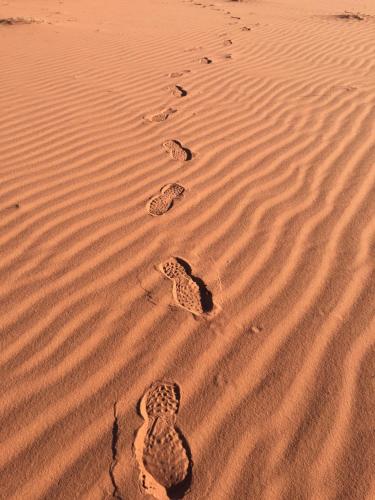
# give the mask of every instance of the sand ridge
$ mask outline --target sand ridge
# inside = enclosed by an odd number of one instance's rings
[[[375,456],[374,431],[374,226],[375,8],[366,2],[294,0],[277,2],[111,1],[104,9],[101,0],[61,0],[41,1],[11,0],[1,5],[0,38],[2,123],[0,127],[0,240],[1,312],[0,496],[6,498],[144,498],[241,499],[254,498],[372,498]]]

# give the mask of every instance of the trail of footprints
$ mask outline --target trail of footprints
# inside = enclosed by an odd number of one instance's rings
[[[134,453],[140,472],[139,481],[143,493],[148,494],[159,500],[166,500],[172,498],[181,498],[190,487],[192,463],[188,446],[180,431],[175,426],[180,403],[180,389],[176,383],[160,381],[154,383],[147,389],[140,402],[140,412],[144,422],[137,432],[134,442]],[[204,285],[191,275],[190,266],[180,258],[172,257],[158,265],[158,270],[172,282],[172,295],[176,305],[197,317],[204,315],[212,309],[212,302],[206,300]],[[185,189],[180,183],[169,183],[162,187],[159,193],[151,197],[146,204],[147,213],[153,217],[165,215],[173,206],[175,201],[184,195]],[[162,142],[162,147],[172,160],[184,162],[191,158],[191,152],[175,139],[169,139]],[[167,108],[158,113],[146,116],[145,119],[150,122],[162,122],[177,111],[173,108]],[[168,90],[175,99],[185,97],[188,93],[182,86],[176,84],[168,86]],[[169,78],[178,78],[190,71],[168,73]],[[202,57],[197,61],[201,64],[211,64],[212,60],[207,57]],[[231,39],[225,39],[223,43],[225,47],[232,45]]]
[[[176,383],[161,381],[156,381],[147,389],[140,402],[139,409],[144,421],[143,425],[139,428],[134,441],[134,452],[140,473],[139,480],[141,490],[159,500],[167,500],[173,498],[180,498],[188,491],[191,482],[192,462],[188,445],[180,430],[176,426],[177,415],[180,403],[180,389]],[[177,305],[198,316],[205,312],[201,291],[199,286],[186,268],[186,263],[175,257],[171,257],[160,265],[159,269],[173,284],[173,295]],[[162,188],[160,198],[167,192],[170,197],[182,195],[183,187],[173,183]]]

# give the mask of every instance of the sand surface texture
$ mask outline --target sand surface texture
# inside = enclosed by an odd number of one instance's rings
[[[367,0],[258,0],[237,2],[162,0],[0,0],[0,499],[95,499],[190,498],[194,500],[299,499],[375,499],[375,215],[375,4]]]

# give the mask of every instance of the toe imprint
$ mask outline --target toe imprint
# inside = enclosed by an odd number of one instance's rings
[[[159,266],[159,268],[163,274],[164,274],[170,279],[174,279],[188,276],[187,273],[182,265],[175,257],[171,257],[166,261]]]
[[[174,183],[170,184],[166,184],[161,190],[161,193],[170,195],[174,197],[175,198],[181,197],[185,191],[184,187],[178,184]]]
[[[144,397],[144,407],[148,418],[163,417],[166,413],[171,417],[175,416],[179,410],[180,398],[179,389],[177,384],[166,382],[155,382],[149,388]],[[164,408],[161,411],[158,407]]]
[[[184,189],[181,185],[172,183],[174,184],[168,184],[161,189],[159,194],[153,197],[147,202],[146,207],[149,214],[153,216],[159,216],[165,214],[173,205],[174,200],[179,198],[184,194]]]
[[[226,39],[223,43],[224,46],[228,46],[232,45],[232,41],[228,39],[227,41]]]
[[[168,140],[163,143],[163,147],[164,149],[169,155],[173,160],[184,161],[188,160],[189,154],[188,150],[182,147],[180,143],[178,141],[174,140]]]
[[[153,383],[143,396],[140,403],[140,411],[145,423],[138,430],[134,445],[135,454],[140,470],[140,482],[145,493],[151,494],[156,498],[162,500],[175,497],[176,493],[182,495],[189,487],[191,479],[191,463],[187,443],[175,426],[180,400],[180,392],[177,384],[162,381]]]

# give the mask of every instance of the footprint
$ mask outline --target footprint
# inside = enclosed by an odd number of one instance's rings
[[[172,291],[175,302],[181,307],[195,315],[199,316],[212,310],[213,308],[212,295],[207,289],[202,280],[191,275],[191,268],[186,262],[179,258],[171,257],[159,266],[159,270],[168,278],[173,281],[173,286]]]
[[[168,77],[173,78],[177,78],[183,76],[183,75],[191,72],[191,70],[184,70],[180,72],[172,72],[168,74]]]
[[[188,49],[184,49],[184,52],[190,52],[200,50],[202,49],[202,46],[195,46],[197,47],[193,47]]]
[[[178,110],[171,108],[167,108],[169,109],[165,109],[165,110],[155,114],[146,116],[145,119],[150,122],[161,122],[166,120],[169,116],[170,115],[176,112]]]
[[[224,46],[228,46],[232,45],[232,41],[228,39],[224,41],[223,44]]]
[[[1,18],[0,21],[0,25],[4,25],[4,26],[8,25],[25,24],[38,23],[36,22],[39,22],[32,18],[26,18],[18,17],[12,18]]]
[[[337,18],[335,19],[351,20],[362,21],[364,20],[366,16],[362,14],[358,13],[357,13],[346,11],[345,10],[343,14],[334,15],[333,17]]]
[[[140,471],[140,482],[143,493],[152,495],[159,500],[166,500],[172,498],[181,498],[190,487],[192,471],[192,464],[187,443],[179,429],[175,426],[180,403],[180,391],[177,384],[165,381],[157,381],[150,386],[141,399],[139,406],[140,413],[144,420],[144,424],[138,430],[134,443],[134,452]]]
[[[241,31],[251,31],[251,28],[247,26],[243,26],[241,29]]]
[[[202,64],[211,64],[212,62],[212,60],[206,57],[203,57],[199,59],[199,63]]]
[[[179,98],[183,97],[187,95],[187,91],[182,88],[181,86],[177,85],[172,85],[174,86],[169,86],[168,89],[172,94],[175,97]]]
[[[152,197],[147,203],[146,208],[149,214],[153,216],[159,216],[164,214],[172,207],[174,200],[180,198],[183,194],[185,190],[183,186],[175,183],[165,185],[162,189],[161,187],[160,194]]]
[[[191,157],[191,152],[186,148],[182,147],[182,146],[179,141],[173,140],[166,140],[162,145],[164,149],[169,155],[171,159],[181,161],[186,161],[190,159]]]

